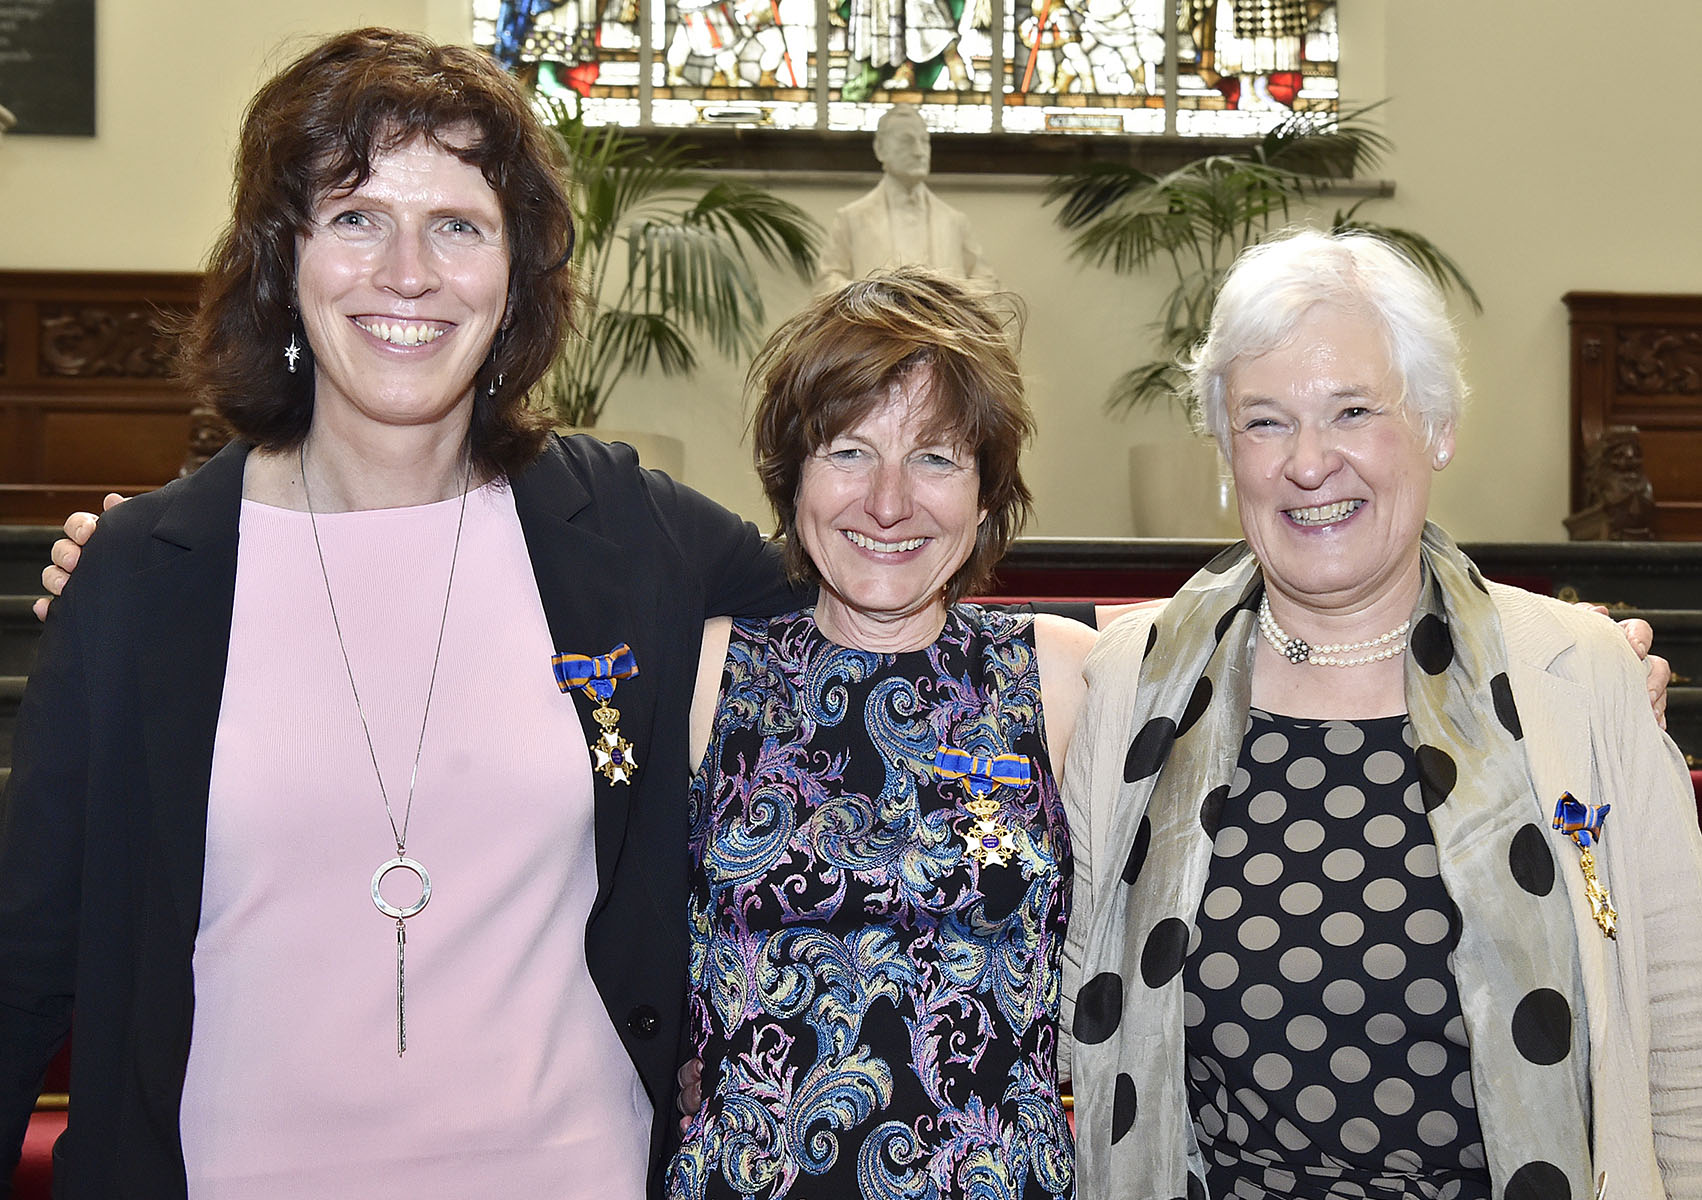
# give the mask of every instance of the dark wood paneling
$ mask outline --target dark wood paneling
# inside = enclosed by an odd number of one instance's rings
[[[1462,548],[1490,579],[1569,599],[1656,609],[1697,609],[1702,591],[1702,545],[1599,541],[1571,543],[1465,543]],[[988,595],[1024,597],[1118,599],[1166,596],[1230,543],[1224,540],[1150,539],[1025,538],[1017,540],[998,568]]]
[[[40,436],[42,476],[48,480],[95,481],[115,478],[113,471],[123,468],[124,478],[159,483],[174,477],[182,463],[188,442],[189,423],[187,413],[181,406],[163,407],[137,403],[117,410],[100,405],[67,409],[46,408],[42,411]]]
[[[191,399],[171,375],[172,346],[162,328],[162,318],[193,308],[201,281],[196,274],[0,271],[0,522],[55,520],[111,490],[130,491],[157,486],[175,476],[187,450]]]
[[[69,514],[76,512],[100,512],[102,498],[111,491],[127,497],[150,490],[160,485],[149,483],[119,483],[78,486],[70,485],[0,484],[0,527],[17,528],[44,525],[57,529]],[[40,565],[48,565],[44,558]]]
[[[1702,540],[1702,295],[1572,292],[1563,296],[1571,318],[1571,510],[1577,512],[1585,504],[1584,463],[1589,449],[1609,426],[1628,425],[1638,428],[1645,471],[1654,489],[1656,537],[1661,540]]]

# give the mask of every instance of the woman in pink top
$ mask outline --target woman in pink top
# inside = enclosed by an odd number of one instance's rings
[[[599,441],[555,438],[523,401],[569,330],[572,229],[559,150],[516,83],[481,54],[369,28],[319,44],[262,88],[249,109],[238,153],[234,215],[209,264],[201,309],[183,332],[186,373],[241,437],[195,475],[112,511],[51,618],[19,716],[0,850],[0,1177],[11,1168],[43,1069],[76,1018],[71,1121],[56,1154],[55,1195],[73,1198],[639,1196],[668,1148],[686,980],[684,759],[692,673],[707,616],[789,610],[799,603],[753,527]]]

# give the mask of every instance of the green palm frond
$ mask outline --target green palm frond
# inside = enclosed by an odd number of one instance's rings
[[[1263,136],[1254,154],[1266,161],[1305,175],[1330,178],[1348,178],[1377,168],[1392,149],[1391,141],[1370,116],[1384,101],[1334,114],[1302,112],[1293,113]]]
[[[646,370],[653,364],[666,376],[687,375],[696,369],[697,359],[688,333],[664,314],[609,310],[600,315],[595,326],[593,337],[606,345],[609,357],[628,369]]]
[[[1123,373],[1114,383],[1109,407],[1119,410],[1148,406],[1160,402],[1168,402],[1186,386],[1186,375],[1175,362],[1152,361]]]
[[[1070,257],[1125,275],[1165,269],[1175,279],[1152,325],[1157,357],[1123,374],[1114,385],[1106,407],[1119,412],[1160,402],[1183,402],[1184,376],[1176,364],[1205,334],[1212,306],[1223,279],[1241,251],[1288,225],[1296,206],[1319,195],[1332,182],[1377,168],[1393,147],[1372,117],[1379,103],[1336,114],[1294,113],[1241,153],[1204,157],[1160,176],[1121,163],[1095,163],[1051,181],[1045,197],[1059,227],[1071,233]],[[1405,252],[1445,291],[1458,291],[1480,312],[1482,304],[1456,261],[1417,232],[1378,224],[1359,216],[1362,201],[1334,216],[1333,229],[1360,229],[1385,238]]]
[[[1047,199],[1062,203],[1057,223],[1075,231],[1071,256],[1122,273],[1134,273],[1169,258],[1213,263],[1233,256],[1252,231],[1265,232],[1288,217],[1291,205],[1317,183],[1312,177],[1250,157],[1212,155],[1158,177],[1115,164],[1102,164],[1055,181]]]
[[[653,366],[667,376],[687,375],[697,368],[697,360],[689,335],[664,315],[605,310],[590,323],[589,329],[573,334],[539,386],[562,424],[589,425],[585,420],[562,419],[562,414],[601,413],[613,387],[627,371],[645,371]]]
[[[755,271],[758,262],[787,270],[806,282],[814,276],[823,231],[804,210],[749,183],[721,180],[693,166],[685,148],[671,138],[654,145],[616,126],[590,126],[559,105],[549,111],[568,160],[577,234],[573,263],[583,298],[582,333],[569,339],[540,389],[539,400],[553,410],[559,424],[594,425],[623,376],[655,369],[666,375],[688,375],[699,365],[694,340],[703,337],[718,353],[731,357],[752,352],[766,319]]]
[[[736,244],[715,228],[670,221],[637,221],[627,230],[627,282],[620,309],[652,313],[672,313],[681,326],[688,326],[709,337],[718,351],[729,356],[754,349],[754,338],[762,317],[762,301]]]
[[[747,242],[772,265],[790,267],[803,277],[813,276],[819,251],[819,235],[813,226],[801,229],[796,218],[800,210],[760,188],[741,182],[721,181],[710,187],[686,216],[688,223],[705,225]]]
[[[1368,233],[1386,240],[1400,249],[1443,291],[1458,291],[1471,305],[1474,312],[1481,313],[1483,308],[1480,298],[1459,266],[1452,258],[1428,239],[1413,231],[1363,219],[1357,216],[1363,200],[1345,211],[1337,210],[1332,221],[1332,232],[1353,230]]]
[[[1075,229],[1089,222],[1135,189],[1149,186],[1157,182],[1156,177],[1134,168],[1111,162],[1094,162],[1070,175],[1053,178],[1048,184],[1044,202],[1062,204],[1056,222],[1064,229]]]

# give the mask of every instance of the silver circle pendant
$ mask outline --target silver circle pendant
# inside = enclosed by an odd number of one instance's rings
[[[388,917],[404,920],[420,912],[427,904],[431,896],[432,887],[429,874],[419,862],[407,857],[397,857],[382,863],[375,872],[372,879],[371,892],[373,901],[378,910]],[[412,872],[420,881],[421,893],[417,901],[405,908],[400,908],[387,902],[381,894],[381,883],[388,874],[396,869]]]

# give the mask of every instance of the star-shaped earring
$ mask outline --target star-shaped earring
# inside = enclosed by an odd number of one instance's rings
[[[293,332],[290,341],[283,352],[290,373],[297,373],[297,361],[301,353],[301,348]]]

